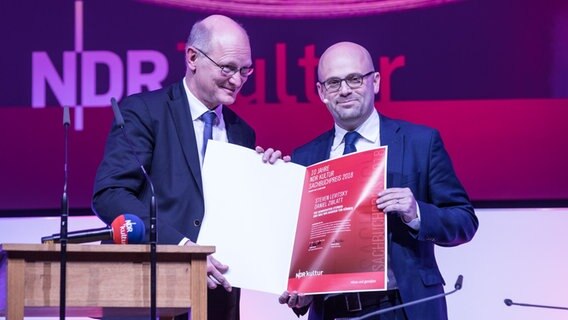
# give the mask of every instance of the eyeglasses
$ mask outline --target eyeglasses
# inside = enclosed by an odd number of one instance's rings
[[[247,77],[251,75],[253,73],[254,69],[253,67],[244,67],[238,68],[232,65],[220,65],[212,59],[200,49],[193,47],[202,54],[214,64],[221,69],[222,74],[227,77],[231,77],[232,76],[238,72],[243,77]]]
[[[348,86],[352,89],[356,89],[362,86],[364,81],[364,78],[370,75],[375,73],[375,71],[371,71],[363,75],[356,73],[351,74],[344,78],[333,77],[319,83],[323,85],[328,92],[334,92],[338,91],[341,87],[342,82],[345,81]]]

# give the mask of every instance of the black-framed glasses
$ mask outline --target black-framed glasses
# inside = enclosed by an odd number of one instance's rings
[[[335,92],[339,90],[343,81],[352,89],[356,89],[362,86],[364,82],[364,78],[370,75],[375,73],[375,71],[371,71],[363,75],[358,73],[350,74],[344,78],[333,77],[319,83],[323,85],[327,92]]]
[[[247,67],[236,68],[238,67],[231,65],[220,65],[201,50],[199,48],[193,47],[202,54],[214,64],[221,69],[222,74],[227,77],[231,77],[232,76],[238,72],[243,77],[247,77],[251,75],[255,69],[251,66]]]

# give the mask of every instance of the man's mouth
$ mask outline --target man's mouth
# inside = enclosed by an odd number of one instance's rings
[[[222,87],[221,88],[231,94],[235,94],[234,93],[236,90],[236,88],[232,88],[224,86]]]
[[[352,103],[356,101],[357,100],[352,99],[349,99],[345,100],[339,100],[338,99],[337,104],[339,104],[343,105]]]

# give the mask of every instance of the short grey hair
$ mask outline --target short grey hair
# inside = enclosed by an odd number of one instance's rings
[[[203,20],[199,20],[201,21],[196,22],[191,29],[186,45],[186,50],[191,46],[195,47],[205,52],[209,52],[211,41],[211,36],[212,32],[203,22]]]

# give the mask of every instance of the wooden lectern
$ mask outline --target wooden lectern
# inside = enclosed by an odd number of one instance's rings
[[[66,314],[70,317],[85,316],[90,317],[113,316],[150,316],[150,245],[91,245],[67,244],[67,267]],[[59,316],[60,244],[0,244],[0,315],[5,315],[8,320],[19,320],[26,316]],[[193,246],[157,245],[157,312],[159,317],[168,317],[188,312],[191,306],[191,320],[207,320],[207,304],[206,257],[216,249],[212,246]]]

